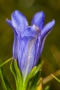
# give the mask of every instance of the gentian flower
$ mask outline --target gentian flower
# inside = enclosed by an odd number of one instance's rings
[[[16,10],[16,11],[13,12],[11,16],[11,20],[8,20],[7,18],[6,22],[12,27],[14,34],[13,50],[13,54],[14,60],[15,58],[18,62],[18,65],[22,73],[23,77],[27,76],[30,72],[32,68],[36,65],[42,53],[42,52],[44,45],[45,40],[47,36],[50,32],[55,24],[55,20],[52,20],[52,21],[48,23],[44,26],[44,20],[45,16],[43,11],[39,12],[35,14],[32,20],[31,26],[28,26],[28,22],[25,16],[20,12]]]

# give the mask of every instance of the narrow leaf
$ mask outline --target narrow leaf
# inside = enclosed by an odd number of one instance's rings
[[[5,90],[12,90],[12,89],[4,73],[2,69],[0,67],[0,76],[2,81],[2,85],[4,89]]]
[[[45,89],[45,90],[49,90],[49,86],[48,85]]]

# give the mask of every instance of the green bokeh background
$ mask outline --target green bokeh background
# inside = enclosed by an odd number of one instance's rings
[[[45,15],[45,24],[52,20],[53,19],[57,20],[56,21],[56,24],[51,32],[48,36],[46,40],[43,52],[41,57],[43,57],[40,59],[44,60],[44,62],[42,74],[43,78],[49,75],[54,72],[55,72],[60,69],[60,0],[0,0],[0,58],[2,62],[3,62],[10,58],[11,56],[12,58],[12,52],[13,38],[13,34],[12,29],[8,26],[6,22],[5,23],[6,18],[9,18],[10,20],[11,14],[14,10],[18,10],[20,11],[26,16],[29,23],[29,25],[30,25],[32,18],[35,13],[39,11],[44,11]],[[8,79],[13,89],[14,90],[15,90],[15,85],[13,75],[12,75],[10,70],[9,67],[10,63],[7,64],[3,66],[6,76]],[[60,83],[59,83],[55,80],[54,79],[47,84],[48,85],[50,85],[50,90],[60,90]],[[2,86],[1,82],[1,78],[0,81],[0,90],[3,90],[1,84]],[[60,77],[58,77],[59,78],[60,80]]]

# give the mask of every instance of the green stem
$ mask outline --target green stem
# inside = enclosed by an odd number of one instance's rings
[[[54,79],[56,79],[60,84],[60,81],[57,77],[52,74],[51,74]]]
[[[18,85],[16,89],[17,90],[26,90],[27,86],[26,88],[26,84],[21,84],[23,85]]]
[[[5,61],[5,62],[0,65],[0,68],[7,63],[13,59],[11,58]]]

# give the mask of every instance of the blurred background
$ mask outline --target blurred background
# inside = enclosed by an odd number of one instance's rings
[[[13,38],[13,34],[12,29],[8,26],[6,22],[5,23],[6,18],[10,18],[9,19],[11,18],[11,14],[14,10],[18,10],[20,11],[26,16],[29,23],[30,25],[33,16],[36,12],[40,11],[44,11],[45,15],[45,24],[52,20],[53,19],[57,20],[56,21],[56,24],[51,32],[48,36],[45,42],[45,44],[44,49],[42,54],[41,59],[44,60],[43,68],[42,73],[42,77],[44,78],[51,74],[52,73],[53,73],[59,70],[60,68],[60,0],[0,0],[0,59],[2,62],[2,63],[8,59],[12,57],[12,52]],[[9,67],[10,63],[7,64],[3,66],[5,73],[5,74],[13,89],[14,90],[15,90],[15,87],[14,78],[11,72]],[[48,83],[45,84],[50,86],[50,90],[60,90],[60,83],[59,83],[54,79],[52,80]],[[0,90],[3,90],[1,82],[1,78],[0,81]],[[60,79],[60,76],[57,77]]]

